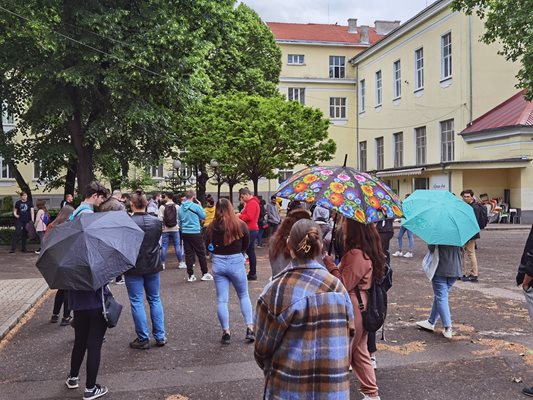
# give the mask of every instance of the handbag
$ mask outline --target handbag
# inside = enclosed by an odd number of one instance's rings
[[[104,298],[103,288],[101,289],[102,299],[102,305],[103,309],[102,314],[107,323],[107,328],[112,328],[116,326],[120,317],[123,306],[115,300],[111,292]]]
[[[27,236],[29,240],[35,240],[37,236],[36,229],[34,223],[35,222],[30,221],[25,224],[25,229],[27,233]]]
[[[437,244],[433,252],[428,251],[424,257],[422,262],[422,266],[423,270],[430,281],[432,280],[435,274],[437,267],[439,263],[439,250]]]

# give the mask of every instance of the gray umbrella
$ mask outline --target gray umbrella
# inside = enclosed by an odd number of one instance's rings
[[[83,213],[73,221],[66,222],[54,228],[47,234],[36,266],[52,289],[96,290],[101,287],[117,276],[135,266],[139,250],[145,234],[132,220],[125,211],[112,211],[97,213]]]

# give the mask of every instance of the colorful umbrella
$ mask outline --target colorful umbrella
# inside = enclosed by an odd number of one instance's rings
[[[418,236],[428,244],[462,246],[476,234],[480,229],[472,207],[448,191],[442,190],[415,190],[403,203],[403,208],[406,220],[401,224]]]
[[[370,223],[403,216],[401,201],[386,184],[368,174],[349,167],[341,166],[314,166],[299,171],[279,186],[276,196],[292,200],[297,200],[309,203],[315,203],[319,206],[338,212],[342,216],[364,223]]]

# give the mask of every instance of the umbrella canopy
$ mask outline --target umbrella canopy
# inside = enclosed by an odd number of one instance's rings
[[[368,174],[346,166],[316,166],[303,169],[295,174],[279,186],[276,196],[292,200],[297,200],[309,203],[315,203],[320,206],[337,212],[343,216],[365,224],[402,216],[402,202],[386,184]]]
[[[476,234],[480,231],[474,212],[472,207],[448,191],[440,190],[415,190],[403,203],[403,209],[406,219],[403,223],[403,226],[411,231],[429,244],[444,245],[462,246]]]
[[[110,211],[112,212],[90,213],[81,214],[73,221],[68,221],[52,229],[46,237],[37,263],[37,267],[51,288],[58,289],[89,290],[95,290],[101,287],[117,276],[135,266],[139,250],[145,234],[132,220],[127,213],[120,211]]]

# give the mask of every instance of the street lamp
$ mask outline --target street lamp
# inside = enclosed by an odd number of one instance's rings
[[[176,189],[183,189],[186,185],[187,181],[191,181],[192,175],[192,169],[183,166],[182,162],[178,158],[172,162],[173,170],[169,171],[165,179],[167,181],[173,192],[176,192]]]

